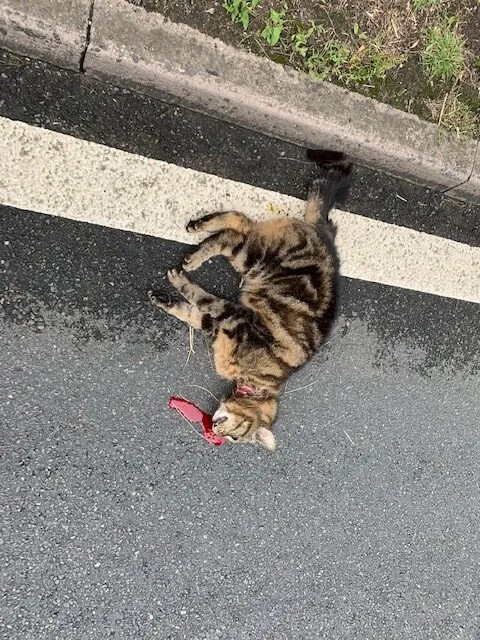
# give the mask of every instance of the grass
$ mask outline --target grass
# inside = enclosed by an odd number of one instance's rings
[[[422,63],[431,81],[440,80],[444,82],[452,79],[459,78],[464,66],[464,41],[458,34],[456,30],[457,25],[453,19],[446,19],[440,25],[436,25],[429,29],[426,35],[426,43],[421,55]]]
[[[311,76],[318,79],[335,79],[352,87],[367,86],[385,78],[387,72],[399,63],[399,58],[389,54],[382,50],[380,38],[370,39],[366,38],[359,46],[345,44],[344,42],[333,39],[327,41],[321,50],[313,50],[305,54],[305,67]]]
[[[477,110],[473,110],[467,102],[465,102],[461,93],[457,88],[446,94],[442,100],[432,100],[428,102],[432,117],[442,126],[446,129],[454,133],[461,138],[473,137],[477,134],[480,123],[480,118]]]
[[[239,46],[309,74],[316,79],[330,81],[432,121],[460,136],[480,137],[480,40],[478,36],[480,20],[480,0],[339,0],[127,0],[150,11],[160,12],[174,22],[183,22],[230,45]]]
[[[478,37],[480,20],[480,0],[350,0],[127,0],[150,11],[157,11],[176,22],[183,22],[234,46],[242,46],[256,53],[309,74],[316,79],[330,81],[437,123],[459,136],[480,137],[480,41]]]
[[[480,0],[127,0],[150,11],[158,11],[175,22],[183,22],[233,46],[239,46],[309,74],[316,79],[330,81],[432,121],[460,136],[480,137],[480,40],[478,36],[480,20]]]
[[[437,9],[441,7],[445,0],[411,0],[412,7],[415,12],[420,13],[426,11],[430,9]]]
[[[448,0],[362,0],[350,4],[345,0],[317,0],[288,0],[288,4],[272,0],[226,0],[223,5],[233,22],[242,24],[244,31],[243,42],[247,47],[276,61],[306,72],[315,79],[332,81],[338,84],[384,100],[407,110],[414,109],[418,115],[431,119],[460,136],[479,136],[480,126],[474,106],[461,92],[465,77],[470,81],[470,89],[480,86],[480,56],[472,56],[466,49],[460,18],[456,15],[447,15],[453,4]],[[471,4],[478,0],[459,0]],[[351,23],[345,19],[347,13]]]
[[[360,87],[384,79],[388,71],[401,63],[403,57],[389,53],[383,45],[382,33],[373,37],[361,30],[358,23],[354,24],[348,39],[341,40],[330,26],[311,20],[305,24],[293,19],[286,4],[277,9],[270,7],[261,25],[250,36],[261,51],[264,45],[270,47],[266,54],[276,61],[290,64],[296,68],[307,72],[317,80],[335,80],[353,87]]]

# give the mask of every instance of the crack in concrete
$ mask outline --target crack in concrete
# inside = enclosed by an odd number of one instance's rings
[[[449,194],[449,192],[469,182],[473,174],[475,167],[478,153],[480,145],[480,141],[477,141],[474,153],[471,169],[469,174],[467,178],[456,185],[447,188],[441,191],[442,194],[447,195]]]
[[[91,0],[90,5],[85,36],[85,45],[83,50],[80,56],[79,63],[79,69],[80,73],[85,73],[84,63],[86,56],[90,43],[91,30],[93,21],[94,7],[95,0]]]

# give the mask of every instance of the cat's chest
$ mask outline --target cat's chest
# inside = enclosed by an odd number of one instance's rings
[[[222,331],[219,331],[213,343],[214,359],[215,367],[218,374],[223,377],[230,380],[234,380],[240,378],[240,369],[237,356],[237,341],[227,335]]]

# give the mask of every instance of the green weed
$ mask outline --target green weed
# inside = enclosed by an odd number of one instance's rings
[[[431,81],[440,80],[445,81],[459,77],[464,65],[464,42],[462,38],[456,31],[456,24],[455,19],[449,18],[440,25],[435,26],[428,31],[426,37],[426,45],[421,55],[421,61]]]
[[[342,42],[335,40],[330,40],[325,44],[321,50],[313,50],[310,55],[306,58],[305,65],[307,70],[311,76],[317,79],[323,80],[329,77],[336,78],[340,78],[344,67],[350,58],[351,52],[349,48]]]
[[[301,25],[296,27],[296,31],[292,34],[291,39],[293,50],[293,52],[298,54],[303,58],[305,58],[309,52],[310,48],[310,40],[314,37],[320,37],[325,31],[323,25],[319,24],[312,20],[311,20],[307,29]]]
[[[356,22],[353,27],[353,34],[361,41],[369,40],[368,39],[368,35],[360,30],[360,26]]]
[[[285,5],[279,12],[270,7],[269,15],[264,27],[260,35],[272,47],[278,43],[284,29],[284,21],[287,8]]]
[[[225,0],[222,6],[230,16],[233,23],[241,23],[244,31],[247,31],[250,21],[251,14],[255,9],[259,3],[260,0]]]
[[[375,38],[369,38],[366,34],[358,33],[358,38],[361,43],[357,50],[352,54],[346,73],[346,82],[357,86],[374,84],[385,79],[387,72],[391,69],[399,65],[403,60],[402,56],[393,56],[383,49],[382,35],[378,34]]]
[[[444,0],[412,0],[412,7],[415,12],[421,13],[430,9],[434,9],[438,8],[442,5]]]
[[[355,48],[335,39],[327,41],[321,50],[314,50],[306,57],[305,66],[310,75],[318,79],[332,78],[349,85],[357,86],[370,85],[384,79],[388,71],[402,62],[401,56],[393,56],[383,51],[381,37],[370,38],[355,25],[353,31],[359,42],[359,47]]]

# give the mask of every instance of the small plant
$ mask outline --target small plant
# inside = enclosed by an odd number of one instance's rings
[[[455,19],[450,18],[444,21],[443,24],[435,26],[427,32],[426,41],[426,45],[421,55],[421,61],[431,81],[440,80],[445,81],[459,77],[464,65],[464,40],[457,34]]]
[[[297,27],[297,31],[291,36],[293,51],[305,59],[309,51],[309,42],[312,36],[321,36],[324,32],[324,26],[313,21],[308,22],[309,26],[307,30],[302,27]]]
[[[222,6],[230,16],[233,23],[241,23],[245,32],[248,28],[251,14],[255,9],[259,3],[260,0],[225,0]]]
[[[351,56],[351,51],[345,44],[339,41],[332,40],[326,43],[323,50],[325,61],[335,76],[340,76],[342,67],[347,64]]]
[[[277,11],[272,8],[270,8],[269,16],[263,30],[260,35],[272,47],[276,45],[280,39],[281,36],[284,29],[284,20],[287,7],[285,6],[279,11]]]
[[[322,50],[316,50],[306,57],[305,66],[310,75],[318,79],[325,79],[329,78],[336,79],[346,84],[359,87],[377,82],[384,79],[388,71],[402,62],[402,58],[398,56],[392,56],[383,50],[380,36],[372,38],[360,31],[358,25],[354,25],[353,31],[359,42],[358,48],[351,47],[340,41],[332,39],[325,44]]]
[[[434,9],[438,8],[442,5],[444,0],[412,0],[412,7],[416,13],[420,13],[424,12],[430,9]]]
[[[306,58],[304,65],[306,70],[312,78],[314,78],[317,80],[323,80],[327,78],[329,74],[329,71],[325,63],[324,57],[322,56],[322,52],[316,50],[312,50]]]
[[[349,48],[341,42],[336,40],[329,40],[321,50],[313,50],[311,54],[305,59],[305,66],[310,75],[315,78],[322,80],[329,77],[336,78],[340,78],[344,67],[350,58],[351,52]]]
[[[402,63],[404,59],[402,56],[394,56],[385,51],[381,33],[371,39],[367,34],[360,31],[357,24],[355,23],[353,31],[359,42],[359,47],[351,56],[348,67],[345,74],[345,81],[356,86],[367,85],[384,80],[388,71]]]
[[[358,23],[355,23],[353,27],[353,34],[361,41],[369,40],[368,39],[368,35],[360,30],[360,27]]]

